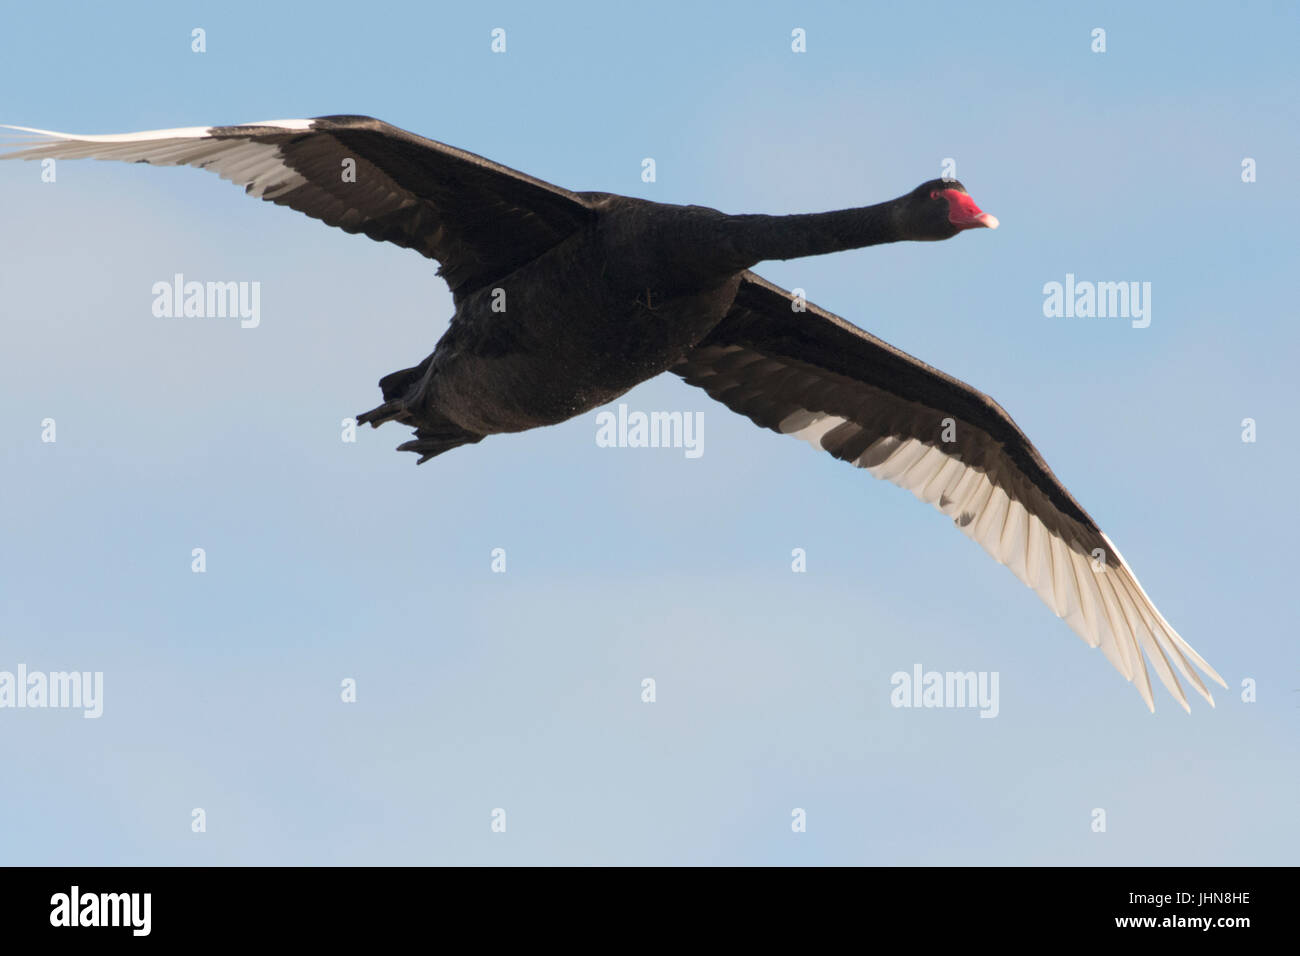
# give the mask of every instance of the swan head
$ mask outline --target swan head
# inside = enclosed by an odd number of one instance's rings
[[[940,240],[949,238],[964,230],[980,227],[994,229],[999,225],[997,218],[981,210],[959,181],[936,179],[922,184],[900,200],[900,227],[906,239],[917,240]]]

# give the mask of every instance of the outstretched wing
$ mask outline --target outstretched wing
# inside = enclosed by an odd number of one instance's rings
[[[590,221],[593,211],[578,195],[464,151],[413,134],[366,116],[332,116],[221,127],[197,127],[108,135],[76,135],[19,127],[3,127],[34,135],[11,144],[26,146],[1,158],[96,158],[165,165],[189,165],[207,169],[246,188],[248,194],[298,210],[332,226],[415,250],[441,264],[440,272],[458,297],[502,276],[541,254]]]
[[[672,370],[760,426],[794,436],[904,488],[954,519],[957,526],[1030,587],[1091,646],[1100,646],[1113,665],[1137,686],[1150,710],[1154,707],[1143,651],[1170,692],[1189,710],[1174,667],[1213,705],[1212,697],[1189,661],[1226,688],[1222,679],[1174,630],[1155,607],[1118,551],[1047,467],[1041,456],[1004,410],[988,396],[894,348],[836,316],[809,304],[799,313],[789,293],[747,272],[730,311],[723,321]]]

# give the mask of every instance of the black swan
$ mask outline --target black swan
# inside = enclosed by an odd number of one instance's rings
[[[658,373],[672,372],[763,427],[796,436],[931,503],[1028,585],[1091,646],[1098,646],[1155,710],[1143,651],[1170,693],[1190,710],[1174,667],[1213,705],[1211,695],[1189,661],[1226,688],[1222,678],[1179,636],[1154,606],[1113,544],[1056,478],[1027,438],[993,399],[747,271],[764,260],[809,256],[903,240],[944,240],[970,228],[998,226],[956,181],[932,180],[899,198],[872,206],[806,215],[727,215],[708,207],[669,205],[600,192],[572,192],[368,117],[331,117],[86,137],[12,126],[34,136],[4,158],[92,158],[208,168],[259,198],[285,205],[344,230],[413,249],[438,262],[456,302],[451,324],[427,359],[380,380],[384,402],[357,418],[376,427],[388,420],[415,427],[415,438],[398,447],[419,454],[419,462],[490,435],[558,423],[603,404]]]

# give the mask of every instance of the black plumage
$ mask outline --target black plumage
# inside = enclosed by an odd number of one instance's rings
[[[869,206],[791,216],[729,215],[707,207],[669,205],[606,193],[572,192],[365,116],[331,117],[105,136],[78,136],[40,131],[10,158],[102,158],[206,168],[245,186],[249,193],[346,230],[417,251],[437,262],[454,295],[455,315],[429,357],[381,379],[382,404],[357,418],[376,427],[392,420],[416,429],[400,449],[418,453],[420,462],[487,436],[558,423],[608,402],[650,377],[671,371],[762,426],[805,438],[832,455],[900,485],[953,518],[955,524],[1030,586],[1092,646],[1099,646],[1153,708],[1143,651],[1169,690],[1187,707],[1174,667],[1210,700],[1192,664],[1224,683],[1159,614],[1116,548],[1058,480],[1008,414],[994,400],[813,305],[805,306],[748,270],[762,261],[816,255],[890,242],[942,240],[998,221],[979,209],[959,182],[932,179],[899,198]]]

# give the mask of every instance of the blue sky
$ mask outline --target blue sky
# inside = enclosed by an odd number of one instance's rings
[[[1286,491],[1300,461],[1290,430],[1298,399],[1294,229],[1300,206],[1287,166],[1297,153],[1296,11],[1292,4],[1001,5],[998,12],[850,3],[590,5],[317,4],[309,17],[255,3],[101,5],[47,3],[9,9],[0,41],[0,122],[93,133],[353,112],[369,114],[563,185],[752,213],[809,211],[883,201],[938,175],[944,157],[1001,228],[933,244],[902,244],[758,267],[761,274],[995,396],[1129,559],[1161,611],[1230,683],[1189,715],[1157,687],[1157,712],[1004,569],[907,493],[750,424],[675,378],[647,382],[622,399],[635,409],[704,412],[705,452],[597,447],[595,415],[454,451],[416,469],[396,425],[340,442],[339,420],[378,403],[377,378],[427,355],[452,312],[432,262],[252,200],[213,175],[119,164],[62,161],[52,185],[34,164],[0,164],[0,440],[5,462],[0,524],[0,669],[103,671],[104,714],[0,709],[0,862],[36,864],[825,864],[1285,864],[1298,858],[1300,679],[1291,607],[1297,522]],[[262,325],[153,318],[151,286],[176,274],[262,283]],[[889,675],[915,666],[1000,673],[1000,714],[891,708]],[[1043,317],[1042,286],[1065,278],[1152,283],[1152,323]],[[492,28],[507,30],[507,53],[489,52]],[[208,53],[189,51],[193,27],[206,29]],[[1107,29],[1107,53],[1090,52],[1092,28]],[[790,52],[792,28],[807,30],[807,53]],[[808,552],[807,574],[789,570],[794,547]],[[207,573],[190,572],[192,548],[206,549]],[[506,549],[507,573],[491,573],[491,549]],[[340,702],[342,679],[357,680],[357,703]],[[1241,182],[1242,158],[1257,160],[1258,182]],[[790,831],[794,807],[807,810],[807,833]],[[56,419],[58,442],[41,442],[42,419]],[[207,811],[207,832],[190,832],[194,807]],[[656,679],[657,702],[641,703],[643,678]],[[641,181],[642,158],[656,159],[657,181]],[[1258,441],[1241,442],[1245,417],[1257,420]]]

